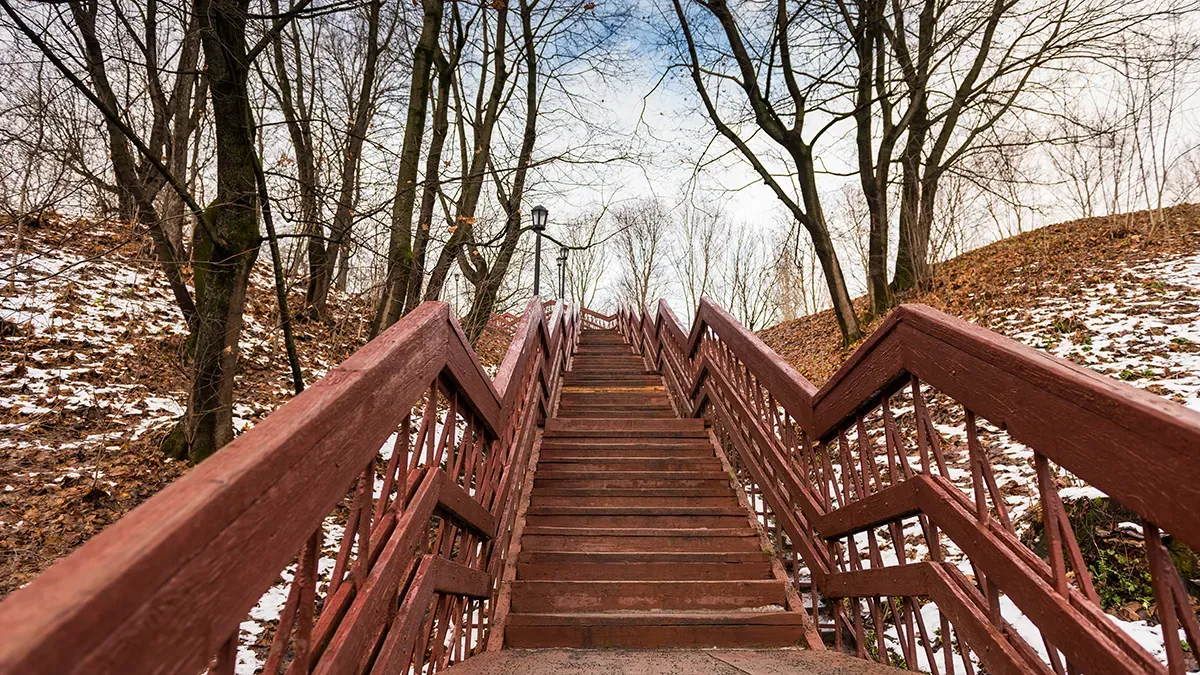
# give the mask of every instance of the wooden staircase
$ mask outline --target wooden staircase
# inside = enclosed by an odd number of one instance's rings
[[[547,420],[522,540],[504,642],[511,648],[581,647],[772,647],[797,645],[801,640],[804,621],[800,613],[785,611],[785,582],[776,577],[746,508],[739,502],[702,420],[676,418],[659,375],[648,370],[615,330],[582,330],[571,368],[565,375],[557,416]]]

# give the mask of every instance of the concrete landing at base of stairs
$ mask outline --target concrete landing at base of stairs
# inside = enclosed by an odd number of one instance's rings
[[[689,675],[693,674],[736,675],[894,675],[902,671],[873,662],[834,652],[796,649],[746,650],[727,649],[695,650],[551,649],[506,649],[476,656],[443,672],[447,675],[568,675],[578,673],[601,675]]]

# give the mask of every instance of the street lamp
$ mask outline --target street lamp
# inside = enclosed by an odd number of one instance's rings
[[[565,276],[568,253],[569,249],[565,246],[560,246],[560,251],[557,259],[559,275],[559,291],[558,296],[561,301],[565,297]]]
[[[534,291],[536,295],[540,295],[540,267],[541,245],[541,236],[546,227],[548,219],[549,211],[543,206],[539,205],[532,208],[532,229],[536,233],[535,250]]]

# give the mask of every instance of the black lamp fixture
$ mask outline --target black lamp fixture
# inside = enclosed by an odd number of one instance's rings
[[[560,300],[564,298],[565,294],[565,275],[568,256],[569,251],[568,246],[560,246],[560,251],[557,258],[559,275],[559,291],[558,296]]]
[[[533,208],[531,213],[532,219],[532,229],[536,233],[535,246],[534,295],[540,295],[540,273],[541,237],[542,233],[546,228],[548,220],[549,212],[544,206],[538,205]]]

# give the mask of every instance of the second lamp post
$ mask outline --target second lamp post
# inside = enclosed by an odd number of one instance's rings
[[[558,264],[559,280],[558,298],[561,300],[565,298],[565,289],[566,267],[568,256],[568,250],[567,246],[560,246],[560,251],[557,260]]]

